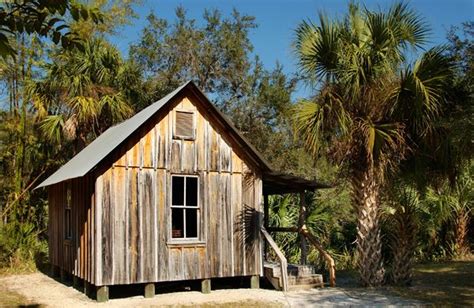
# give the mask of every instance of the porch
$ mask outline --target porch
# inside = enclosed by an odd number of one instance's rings
[[[307,264],[308,248],[308,244],[314,246],[325,260],[327,268],[329,272],[329,286],[335,287],[336,283],[335,263],[333,259],[307,227],[306,222],[308,211],[304,196],[306,192],[320,189],[331,188],[331,186],[313,180],[309,180],[296,176],[280,173],[271,172],[263,174],[263,191],[264,203],[263,226],[261,229],[261,233],[264,239],[264,275],[276,289],[286,291],[298,289],[312,288],[317,286],[324,287],[323,275],[315,273],[314,267]],[[285,227],[269,226],[269,196],[274,195],[284,195],[286,194],[300,194],[299,213],[297,226]],[[301,255],[299,264],[288,264],[287,260],[284,254],[275,242],[271,235],[277,232],[293,232],[298,233],[301,251]],[[277,257],[278,262],[270,262],[269,257],[269,250],[272,249]]]

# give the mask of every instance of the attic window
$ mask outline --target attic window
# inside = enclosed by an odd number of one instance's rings
[[[189,111],[176,111],[175,114],[175,123],[174,136],[175,138],[188,139],[194,139],[194,113]]]

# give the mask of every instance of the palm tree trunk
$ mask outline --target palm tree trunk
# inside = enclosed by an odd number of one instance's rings
[[[395,214],[393,224],[391,227],[393,228],[393,234],[391,247],[393,255],[392,274],[393,283],[401,285],[410,285],[412,281],[413,271],[413,264],[415,249],[417,241],[417,223],[413,211],[410,207],[406,207],[402,208],[401,205]]]
[[[454,251],[454,255],[460,257],[468,254],[470,249],[469,250],[469,245],[467,239],[468,228],[469,222],[469,212],[464,209],[466,208],[462,208],[457,210],[455,214],[456,215],[455,220],[455,228]]]
[[[358,213],[357,236],[357,247],[356,251],[357,263],[361,284],[364,286],[378,286],[382,284],[384,276],[384,270],[382,262],[382,248],[379,219],[379,205],[378,201],[379,187],[375,177],[374,172],[370,167],[366,170],[362,170],[354,173],[352,179],[353,201]]]

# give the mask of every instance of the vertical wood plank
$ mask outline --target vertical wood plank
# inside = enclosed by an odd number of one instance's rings
[[[96,228],[95,237],[95,257],[96,269],[95,273],[96,281],[96,285],[103,285],[103,279],[102,275],[103,271],[102,252],[102,211],[103,189],[103,176],[101,175],[95,180],[95,201],[96,209],[95,224]]]
[[[114,283],[118,283],[123,284],[127,282],[125,268],[127,267],[126,263],[125,236],[126,231],[125,226],[125,208],[128,206],[126,202],[127,200],[125,196],[126,178],[126,170],[122,167],[115,167],[113,170],[114,174],[113,179],[113,186],[114,190],[113,193],[115,214],[114,217],[114,232],[113,236],[114,248]]]
[[[160,168],[157,172],[158,176],[157,186],[158,196],[158,207],[157,211],[158,217],[158,261],[158,277],[159,281],[165,281],[169,278],[168,271],[168,261],[169,261],[167,245],[166,246],[168,227],[167,204],[168,196],[167,189],[168,185],[167,176],[167,172]]]
[[[234,271],[234,275],[244,275],[243,259],[244,255],[244,245],[242,229],[243,224],[241,220],[242,206],[242,175],[239,173],[235,173],[231,175],[233,179],[232,183],[232,187],[233,205],[232,203],[234,220],[233,227],[233,239]]]
[[[130,169],[129,193],[129,197],[128,201],[129,209],[129,227],[128,231],[129,235],[129,247],[130,255],[129,259],[130,277],[130,282],[138,282],[139,280],[138,270],[139,264],[139,254],[140,250],[139,245],[139,223],[138,200],[138,174],[137,169]]]
[[[102,280],[104,285],[108,285],[112,282],[113,274],[113,242],[112,235],[113,231],[112,226],[113,211],[111,199],[111,174],[109,169],[103,176],[102,208],[102,217],[103,221],[102,226]]]

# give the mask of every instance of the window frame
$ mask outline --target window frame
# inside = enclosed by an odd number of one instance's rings
[[[194,110],[180,109],[178,109],[173,112],[174,116],[173,131],[173,139],[188,140],[195,140],[196,138],[196,114]],[[192,114],[192,134],[191,136],[179,135],[177,133],[177,113],[183,113]]]
[[[171,182],[170,186],[171,188],[169,202],[169,221],[170,223],[168,229],[168,244],[203,244],[201,233],[202,229],[201,222],[202,208],[200,200],[200,179],[199,175],[191,174],[171,174],[170,180]],[[186,178],[197,178],[197,206],[190,206],[186,205]],[[172,235],[173,226],[172,217],[173,208],[183,210],[183,237],[178,238],[174,238]],[[187,208],[196,210],[196,219],[197,237],[187,237],[186,226],[186,210]],[[173,205],[173,178],[178,177],[183,178],[183,205]]]
[[[72,214],[72,190],[70,185],[68,184],[66,187],[66,203],[64,209],[64,238],[66,241],[70,241],[73,239]]]

